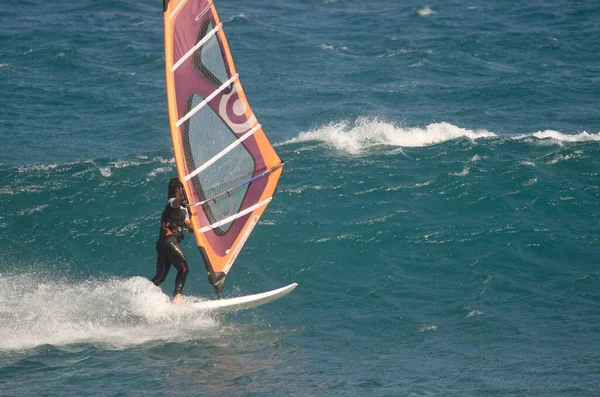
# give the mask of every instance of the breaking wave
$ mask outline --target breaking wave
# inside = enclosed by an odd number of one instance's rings
[[[461,139],[477,140],[487,138],[495,138],[534,141],[541,141],[561,144],[562,143],[600,141],[600,133],[592,134],[585,132],[574,134],[568,134],[552,130],[548,130],[515,136],[500,136],[493,132],[483,129],[471,129],[459,127],[447,122],[433,123],[423,127],[404,127],[392,122],[370,117],[359,117],[353,122],[345,121],[333,122],[299,134],[297,137],[285,141],[276,146],[289,144],[309,142],[317,142],[350,154],[361,154],[374,148],[382,146],[402,147],[426,147],[440,144],[450,141]]]

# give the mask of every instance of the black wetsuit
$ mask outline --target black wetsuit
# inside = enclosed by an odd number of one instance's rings
[[[186,258],[179,244],[184,239],[183,230],[185,227],[185,222],[188,217],[186,208],[180,207],[178,199],[170,199],[165,208],[162,215],[160,235],[156,244],[157,255],[156,270],[156,274],[151,281],[158,286],[164,281],[172,265],[176,268],[178,272],[176,277],[175,284],[174,296],[181,293],[187,277],[188,269]],[[177,208],[172,207],[177,205]]]

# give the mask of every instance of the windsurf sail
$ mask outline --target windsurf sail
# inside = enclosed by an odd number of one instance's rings
[[[220,297],[225,278],[260,217],[271,200],[284,165],[270,143],[249,104],[239,79],[224,31],[212,0],[163,0],[166,80],[168,110],[174,154],[179,178],[185,187],[196,239],[212,285]]]

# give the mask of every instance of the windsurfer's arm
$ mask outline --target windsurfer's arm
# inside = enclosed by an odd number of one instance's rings
[[[172,208],[176,208],[185,207],[187,206],[187,202],[185,199],[181,198],[171,198],[169,201],[169,203]]]
[[[192,232],[193,230],[193,226],[191,221],[189,217],[189,207],[187,206],[187,202],[185,198],[174,198],[176,199],[172,199],[171,206],[174,208],[181,208],[181,207],[185,208],[186,214],[185,220],[184,223],[188,231]]]

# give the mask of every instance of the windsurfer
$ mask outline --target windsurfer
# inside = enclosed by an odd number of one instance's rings
[[[156,270],[156,274],[151,281],[158,287],[166,278],[172,264],[178,271],[175,281],[174,298],[172,303],[183,303],[182,292],[186,279],[188,271],[187,261],[183,252],[180,246],[180,242],[184,239],[183,230],[184,227],[192,232],[192,226],[189,216],[185,194],[185,189],[177,177],[170,180],[168,190],[168,201],[161,217],[161,225],[159,237],[156,246],[157,255]]]

